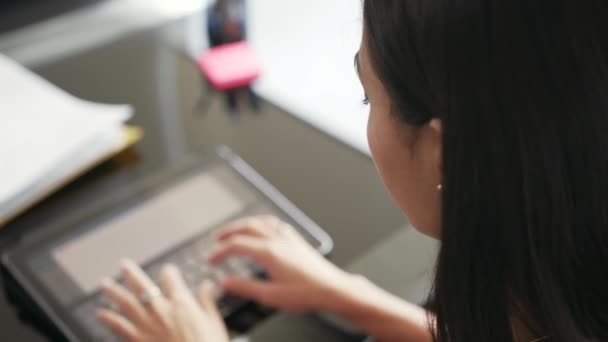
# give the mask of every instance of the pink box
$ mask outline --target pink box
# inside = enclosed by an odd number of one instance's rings
[[[250,45],[245,41],[223,45],[210,49],[202,53],[198,59],[198,65],[205,76],[214,88],[220,90],[228,90],[248,86],[258,78],[262,70],[262,64]]]

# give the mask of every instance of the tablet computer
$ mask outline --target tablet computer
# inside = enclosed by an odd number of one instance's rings
[[[154,177],[142,181],[106,200],[90,212],[77,212],[64,220],[43,229],[23,240],[3,255],[2,261],[5,269],[39,309],[69,341],[114,341],[119,339],[96,320],[96,309],[110,304],[100,293],[100,281],[106,277],[115,277],[119,282],[119,263],[124,257],[137,261],[153,279],[157,279],[160,268],[167,263],[173,263],[181,269],[188,285],[194,290],[206,279],[217,279],[228,274],[251,276],[263,276],[257,266],[246,258],[231,258],[221,265],[213,266],[205,262],[215,243],[214,233],[230,221],[246,216],[273,215],[293,225],[320,253],[327,255],[334,248],[330,236],[297,208],[240,158],[225,147],[219,147]],[[221,312],[227,318],[247,304],[243,299],[223,297],[218,299]]]

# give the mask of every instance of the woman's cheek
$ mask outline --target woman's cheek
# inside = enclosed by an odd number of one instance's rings
[[[368,118],[367,131],[367,138],[371,153],[374,160],[377,164],[378,148],[379,143],[378,138],[378,134],[377,123],[373,112],[371,110]]]

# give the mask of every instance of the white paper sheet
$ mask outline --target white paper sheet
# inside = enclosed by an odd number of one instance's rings
[[[40,185],[50,186],[48,177],[61,178],[56,171],[61,170],[69,174],[73,168],[85,166],[74,161],[93,160],[118,144],[121,137],[118,133],[123,123],[130,117],[132,110],[129,105],[110,105],[87,102],[74,97],[4,56],[0,54],[0,221],[46,189]],[[107,138],[113,135],[113,141]]]

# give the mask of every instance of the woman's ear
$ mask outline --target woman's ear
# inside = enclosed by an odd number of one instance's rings
[[[443,172],[443,167],[442,163],[443,159],[443,145],[442,138],[443,140],[442,121],[438,118],[433,118],[428,124],[432,138],[432,152],[433,163],[435,164],[435,168],[437,172],[438,178],[438,185],[441,185],[441,183]]]

